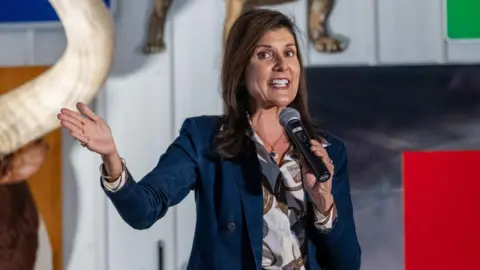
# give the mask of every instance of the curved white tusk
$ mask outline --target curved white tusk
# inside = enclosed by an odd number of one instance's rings
[[[62,107],[74,109],[77,102],[81,101],[87,103],[91,101],[102,86],[111,68],[114,50],[114,25],[112,16],[102,0],[49,0],[59,17],[65,30],[67,41],[67,47],[63,55],[55,65],[41,75],[0,97],[0,157],[4,156],[15,151],[32,140],[42,137],[47,133],[59,127],[59,121],[56,117]]]

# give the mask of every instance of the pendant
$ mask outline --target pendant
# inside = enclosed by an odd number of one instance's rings
[[[275,159],[277,158],[277,153],[275,151],[271,151],[270,154],[271,157]]]

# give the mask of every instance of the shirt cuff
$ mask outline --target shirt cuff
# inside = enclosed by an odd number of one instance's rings
[[[126,171],[125,169],[118,178],[113,182],[109,182],[103,177],[101,177],[103,184],[105,188],[106,189],[111,192],[115,192],[122,188],[126,182],[127,178]]]
[[[336,216],[336,209],[335,204],[334,204],[331,209],[327,216],[325,216],[314,206],[315,223],[314,224],[317,229],[324,230],[328,230],[332,229],[334,217]]]

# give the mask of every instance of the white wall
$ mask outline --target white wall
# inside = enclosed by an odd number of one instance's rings
[[[118,148],[137,180],[150,170],[177,133],[184,118],[195,115],[220,113],[219,82],[220,59],[224,14],[224,1],[218,0],[186,1],[176,1],[171,9],[166,27],[167,52],[147,57],[138,53],[145,30],[151,2],[146,0],[119,0],[116,11],[117,31],[117,52],[111,76],[92,107],[112,125]],[[64,139],[64,177],[65,269],[71,270],[82,269],[116,270],[129,269],[156,269],[156,242],[162,240],[165,244],[165,270],[182,269],[187,262],[193,236],[195,209],[192,195],[172,210],[150,230],[136,231],[128,227],[121,219],[101,191],[98,182],[98,157],[82,149],[65,134]],[[443,23],[443,5],[441,1],[389,0],[339,0],[332,16],[332,27],[335,32],[351,38],[349,49],[342,54],[329,55],[316,53],[310,44],[302,44],[307,48],[305,56],[309,66],[340,65],[382,65],[480,62],[480,42],[460,43],[447,42],[444,38]],[[64,36],[58,29],[28,30],[16,28],[1,27],[0,32],[0,66],[53,64],[66,46]],[[306,0],[275,7],[293,15],[306,37]]]

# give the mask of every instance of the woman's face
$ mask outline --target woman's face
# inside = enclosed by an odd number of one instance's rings
[[[281,28],[276,30],[265,33],[258,43],[245,72],[245,83],[250,95],[253,99],[257,108],[284,107],[288,106],[294,99],[297,93],[299,85],[300,69],[300,63],[297,57],[297,47],[293,36],[287,28]]]

